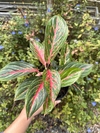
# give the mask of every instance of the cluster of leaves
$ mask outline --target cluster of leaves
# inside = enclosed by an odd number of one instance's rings
[[[53,11],[51,15],[51,16],[59,13],[65,19],[67,23],[69,28],[68,45],[70,46],[72,53],[73,58],[72,59],[77,61],[94,64],[93,70],[91,74],[86,78],[83,79],[85,80],[81,80],[80,79],[79,84],[81,84],[80,88],[82,88],[81,102],[78,105],[79,101],[78,99],[81,92],[81,89],[80,89],[80,93],[76,93],[72,88],[68,94],[68,97],[65,98],[61,104],[63,105],[62,110],[62,111],[57,110],[57,107],[54,111],[54,116],[58,117],[63,123],[65,127],[66,124],[69,128],[70,127],[69,131],[73,132],[73,128],[77,131],[78,128],[80,133],[88,122],[89,123],[86,128],[89,128],[91,124],[98,123],[99,119],[95,115],[96,114],[92,111],[100,110],[99,104],[100,100],[99,101],[100,87],[99,89],[100,83],[100,63],[99,65],[100,59],[100,32],[98,28],[99,27],[93,28],[92,26],[94,22],[93,21],[89,16],[87,13],[81,13],[81,7],[84,7],[84,4],[78,1],[69,2],[66,0],[63,1],[65,6],[60,6],[64,8],[59,8],[60,3],[62,4],[62,2],[57,0],[58,1],[55,0],[54,10]],[[24,60],[31,63],[35,63],[39,66],[40,65],[34,58],[29,49],[29,41],[26,40],[26,35],[31,32],[32,35],[34,29],[36,37],[35,39],[37,39],[42,42],[44,38],[44,27],[45,23],[47,20],[45,19],[45,15],[39,11],[37,15],[34,14],[29,12],[29,13],[27,17],[29,22],[29,26],[25,28],[24,24],[26,20],[25,18],[21,17],[13,17],[12,19],[15,23],[16,21],[16,26],[11,30],[10,28],[2,31],[0,27],[0,48],[3,50],[0,50],[0,62],[0,69],[11,61],[18,60]],[[15,103],[17,106],[14,106],[13,111],[11,110],[13,103],[14,91],[13,93],[12,88],[17,88],[15,87],[19,85],[19,83],[26,79],[24,76],[22,80],[22,78],[18,78],[16,84],[15,83],[16,86],[13,86],[15,82],[16,81],[10,82],[1,82],[0,87],[0,97],[4,100],[0,100],[0,129],[1,131],[5,129],[13,120],[20,111],[22,106],[18,103],[20,102]],[[17,48],[15,47],[17,43],[15,43],[20,41],[19,40],[20,35],[19,36],[18,31],[22,31],[21,37],[20,39],[25,38],[24,42],[20,40],[21,47],[17,46]],[[73,9],[78,2],[82,5],[80,6],[79,4],[77,9],[73,13]],[[15,30],[17,34],[13,35],[12,36],[11,32]],[[76,114],[81,114],[77,117],[74,113],[74,109],[76,110]],[[71,110],[69,115],[67,114],[66,116],[67,110]],[[19,22],[22,21],[22,26],[20,27],[20,26]],[[66,104],[66,99],[71,99]],[[5,116],[7,116],[6,123],[5,125]],[[24,30],[19,29],[21,28],[24,26]],[[24,45],[24,46],[25,50],[22,49],[23,44]],[[16,30],[16,27],[19,27],[18,30]],[[70,126],[69,126],[71,123],[72,122],[71,128]],[[77,101],[74,104],[73,101]],[[14,51],[16,53],[11,53]],[[82,108],[82,113],[80,110]],[[29,132],[33,130],[28,129],[30,130]],[[9,27],[13,27],[12,25]],[[95,105],[95,107],[91,107]],[[73,120],[72,116],[74,116]],[[82,127],[82,123],[83,125],[84,127]],[[51,12],[50,10],[47,11]],[[92,103],[92,106],[88,106],[91,105]],[[27,50],[27,55],[26,53]],[[77,125],[76,123],[77,120]],[[82,106],[81,105],[82,102]]]
[[[67,97],[66,96],[63,100],[63,105],[60,105],[59,109],[57,110],[56,108],[53,112],[53,114],[56,118],[61,120],[63,125],[64,126],[66,130],[70,131],[72,133],[81,132],[83,132],[81,133],[86,132],[87,128],[88,130],[90,126],[94,124],[99,122],[100,120],[100,115],[96,115],[98,114],[97,113],[99,114],[100,108],[99,110],[99,105],[98,105],[93,102],[91,104],[90,98],[92,101],[92,95],[91,98],[87,97],[86,98],[86,91],[85,93],[84,88],[80,90],[75,89],[71,88],[70,89],[68,92]],[[95,91],[97,92],[93,95],[97,96],[97,93],[100,91]],[[88,93],[87,91],[87,95],[91,96],[90,95],[90,90]],[[67,104],[66,102],[67,100]],[[93,111],[94,110],[96,111]]]
[[[39,41],[43,40],[44,30],[44,25],[45,9],[41,11],[39,7],[40,7],[40,5],[38,4],[34,4],[37,6],[38,10],[38,15],[37,13],[30,10],[29,9],[25,10],[18,8],[18,11],[16,16],[11,16],[13,17],[6,21],[5,20],[1,23],[0,28],[0,62],[5,62],[4,66],[8,61],[21,60],[28,60],[32,62],[31,57],[30,59],[31,54],[29,48],[29,41],[26,39],[27,35],[34,36],[35,33],[35,38],[38,42]],[[41,4],[41,7],[42,6],[46,4],[44,3]],[[27,52],[30,56],[27,56],[26,53]],[[0,64],[1,65],[0,67],[2,67],[2,64]],[[4,58],[5,56],[6,58],[6,59]]]
[[[71,51],[73,59],[81,62],[85,62],[94,64],[92,73],[86,78],[83,79],[85,80],[81,80],[78,82],[80,85],[80,93],[81,93],[82,90],[82,94],[81,96],[82,102],[80,99],[80,103],[79,105],[79,100],[76,99],[80,97],[79,96],[80,94],[75,93],[74,93],[73,89],[70,90],[73,95],[72,97],[71,94],[68,93],[68,95],[65,100],[65,104],[64,104],[61,112],[59,113],[59,110],[58,113],[56,108],[55,111],[54,116],[58,117],[60,118],[64,125],[70,125],[72,126],[68,126],[69,130],[69,131],[74,132],[84,132],[82,131],[86,128],[87,130],[92,124],[97,123],[100,121],[100,113],[96,114],[95,112],[99,112],[100,110],[99,104],[100,102],[100,77],[100,73],[99,68],[100,70],[100,63],[99,65],[100,59],[99,51],[100,49],[100,31],[98,26],[95,26],[95,22],[94,21],[88,13],[89,12],[82,12],[81,10],[81,6],[83,9],[84,5],[80,2],[81,3],[77,4],[77,10],[71,10],[71,9],[76,6],[71,3],[70,8],[67,8],[68,4],[63,12],[61,12],[64,17],[66,20],[69,26],[69,35],[68,40],[69,46],[71,49]],[[66,99],[71,96],[70,102],[66,103]],[[71,109],[70,114],[67,114],[67,111]],[[74,113],[76,109],[76,114],[79,114],[79,116],[74,114]],[[77,101],[76,104],[72,102],[74,101],[72,100]],[[83,105],[86,105],[84,108]],[[55,8],[54,12],[55,14],[55,10],[56,10]],[[55,115],[57,114],[61,114],[59,115]],[[91,130],[89,128],[89,130],[87,132]],[[94,106],[96,107],[91,107]],[[74,118],[71,117],[73,116]],[[66,11],[67,9],[67,13]],[[79,109],[79,113],[78,111]],[[77,120],[77,124],[76,122]]]
[[[39,6],[38,10],[38,14],[37,14],[33,12],[28,9],[23,11],[23,9],[18,9],[18,15],[14,16],[14,14],[9,20],[5,21],[5,20],[0,23],[0,69],[10,62],[13,61],[25,61],[30,62],[37,65],[37,66],[41,64],[35,59],[30,51],[29,45],[29,41],[26,38],[27,34],[33,36],[33,30],[35,35],[35,40],[40,41],[38,38],[38,35],[42,41],[44,30],[44,10],[40,11],[40,4],[36,4],[37,8]],[[15,82],[15,80],[8,82],[4,82],[0,81],[0,122],[0,131],[4,131],[4,129],[10,125],[10,124],[20,112],[24,103],[22,102],[16,102],[15,105],[13,100],[14,96],[14,92],[16,88],[20,83],[21,82],[27,78],[25,77],[18,78]],[[41,6],[45,4],[46,3],[42,3]],[[6,117],[6,123],[5,120],[5,115]],[[14,104],[14,109],[13,107]],[[42,12],[42,16],[41,14]],[[12,90],[13,88],[13,92]]]
[[[16,91],[15,96],[15,101],[18,100],[25,99],[25,101],[27,116],[28,117],[32,116],[33,113],[39,109],[42,104],[44,104],[44,113],[46,114],[50,112],[53,109],[54,105],[54,99],[55,101],[60,91],[61,87],[66,87],[71,85],[76,82],[79,78],[82,78],[88,75],[91,71],[92,65],[75,62],[67,62],[66,59],[69,55],[68,54],[68,48],[66,51],[66,46],[67,46],[65,42],[68,34],[68,28],[66,24],[66,21],[61,17],[57,15],[50,19],[46,25],[45,33],[45,37],[42,45],[41,43],[40,43],[36,41],[31,37],[29,38],[30,42],[30,47],[33,54],[42,64],[44,68],[41,72],[40,67],[39,68],[34,65],[24,62],[18,62],[20,61],[10,63],[3,68],[0,72],[0,80],[5,81],[14,79],[20,76],[23,76],[30,73],[39,73],[34,75],[37,75],[26,80],[20,85]],[[62,55],[58,58],[60,59],[61,64],[55,60],[54,60],[58,53]],[[55,64],[57,66],[54,68]],[[60,58],[60,57],[63,57],[64,58]],[[39,75],[38,76],[38,77],[35,76]]]

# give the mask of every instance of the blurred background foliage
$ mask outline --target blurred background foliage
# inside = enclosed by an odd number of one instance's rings
[[[29,46],[28,35],[33,36],[35,35],[35,40],[42,42],[44,37],[44,32],[46,23],[50,17],[56,14],[60,14],[66,21],[68,25],[69,29],[69,35],[67,41],[68,46],[71,50],[71,61],[78,61],[86,63],[90,63],[93,64],[93,69],[91,74],[83,80],[79,80],[78,85],[75,84],[74,87],[70,87],[67,95],[63,99],[61,103],[54,109],[50,115],[54,119],[59,119],[61,122],[61,129],[62,127],[66,130],[68,129],[72,133],[82,133],[86,130],[90,129],[93,124],[100,124],[100,66],[100,27],[96,25],[96,23],[89,14],[89,12],[84,10],[87,5],[93,5],[85,0],[81,0],[70,1],[66,0],[60,1],[62,0],[56,0],[48,2],[48,1],[41,0],[40,3],[35,3],[38,7],[37,14],[28,9],[24,11],[22,9],[18,9],[18,15],[13,17],[7,21],[1,22],[0,29],[0,69],[10,62],[18,60],[25,61],[39,65],[41,65],[37,61],[32,55],[30,51]],[[0,131],[2,131],[17,117],[21,110],[24,105],[24,101],[21,101],[14,103],[14,94],[15,90],[22,80],[23,81],[26,77],[22,77],[15,80],[7,82],[0,82]],[[46,124],[42,121],[41,116],[37,118],[34,124],[32,123],[26,133],[32,133],[42,128],[46,128]],[[40,6],[46,6],[45,10],[40,10]]]

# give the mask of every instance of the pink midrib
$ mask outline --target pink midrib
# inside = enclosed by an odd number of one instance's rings
[[[30,72],[28,73],[35,72],[39,72],[39,70],[34,68],[27,68],[20,70],[15,70],[14,72],[14,70],[10,72],[8,72],[2,75],[5,76],[3,75],[14,74],[21,73],[25,73]]]
[[[53,55],[52,54],[54,48],[55,42],[54,41],[56,37],[56,33],[58,29],[58,20],[57,20],[56,24],[57,22],[56,27],[54,30],[54,34],[52,46],[50,50],[50,55],[48,59],[48,64],[50,64],[50,60]]]
[[[46,80],[49,81],[50,85],[50,95],[52,101],[52,96],[53,96],[52,92],[53,84],[52,74],[50,70],[47,71],[47,76]]]
[[[39,93],[43,88],[44,87],[44,83],[42,82],[39,86],[34,96],[33,97],[31,108],[32,110],[32,107]]]
[[[40,51],[38,47],[35,43],[33,44],[36,50],[37,55],[40,60],[41,63],[45,66],[46,66],[46,62],[44,58],[44,50],[41,49]]]

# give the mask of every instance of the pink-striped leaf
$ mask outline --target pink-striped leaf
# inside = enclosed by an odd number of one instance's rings
[[[66,87],[71,85],[77,81],[80,77],[82,72],[83,71],[79,68],[72,67],[72,68],[67,69],[65,70],[60,74],[61,78],[61,85],[62,87]]]
[[[51,64],[50,63],[55,57],[59,51],[64,45],[67,37],[68,35],[68,28],[66,22],[63,18],[58,15],[55,15],[55,16],[51,18],[48,22],[46,26],[45,35],[45,41],[44,39],[45,45],[45,57],[47,64]]]
[[[35,39],[30,39],[30,47],[33,54],[36,58],[38,58],[41,63],[45,66],[46,66],[46,62],[44,58],[44,46],[40,43],[34,40]]]
[[[82,70],[80,78],[81,77],[82,78],[87,76],[88,75],[89,75],[92,70],[93,65],[91,64],[82,63],[76,62],[68,62],[70,63],[66,63],[63,67],[62,65],[62,69],[61,67],[59,71],[60,71],[60,74],[64,71],[69,68],[74,68],[72,67],[80,68]]]
[[[27,92],[25,99],[25,103],[26,107],[27,117],[31,117],[33,113],[39,109],[44,102],[47,96],[47,93],[45,88],[44,87],[44,82],[40,79],[42,78],[38,77],[34,80],[33,81],[30,86]]]
[[[54,102],[57,97],[61,87],[61,81],[59,73],[55,70],[49,70],[51,69],[47,70],[46,70],[43,75],[44,82],[45,84],[45,88],[48,94],[48,98],[47,98],[45,103],[44,106],[44,113],[46,114],[50,112],[53,108],[54,106]]]
[[[18,87],[15,92],[15,96],[14,101],[25,99],[26,94],[31,84],[36,77],[34,77],[36,76],[32,77],[28,79],[27,79],[21,83]]]
[[[26,62],[17,61],[15,62],[9,63],[9,64],[4,67],[4,68],[0,70],[0,80],[5,81],[14,79],[20,76],[26,75],[30,73],[37,72],[39,72],[38,69],[36,69],[33,65]]]
[[[63,66],[69,62],[70,61],[70,57],[71,53],[70,55],[70,50],[68,46],[67,47],[67,43],[65,43],[64,47],[61,48],[60,56],[59,61],[60,61],[59,65],[62,66]]]

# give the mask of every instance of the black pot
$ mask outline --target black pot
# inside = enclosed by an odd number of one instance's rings
[[[61,100],[66,94],[67,96],[67,93],[69,89],[69,87],[62,87],[56,99],[57,100]]]

